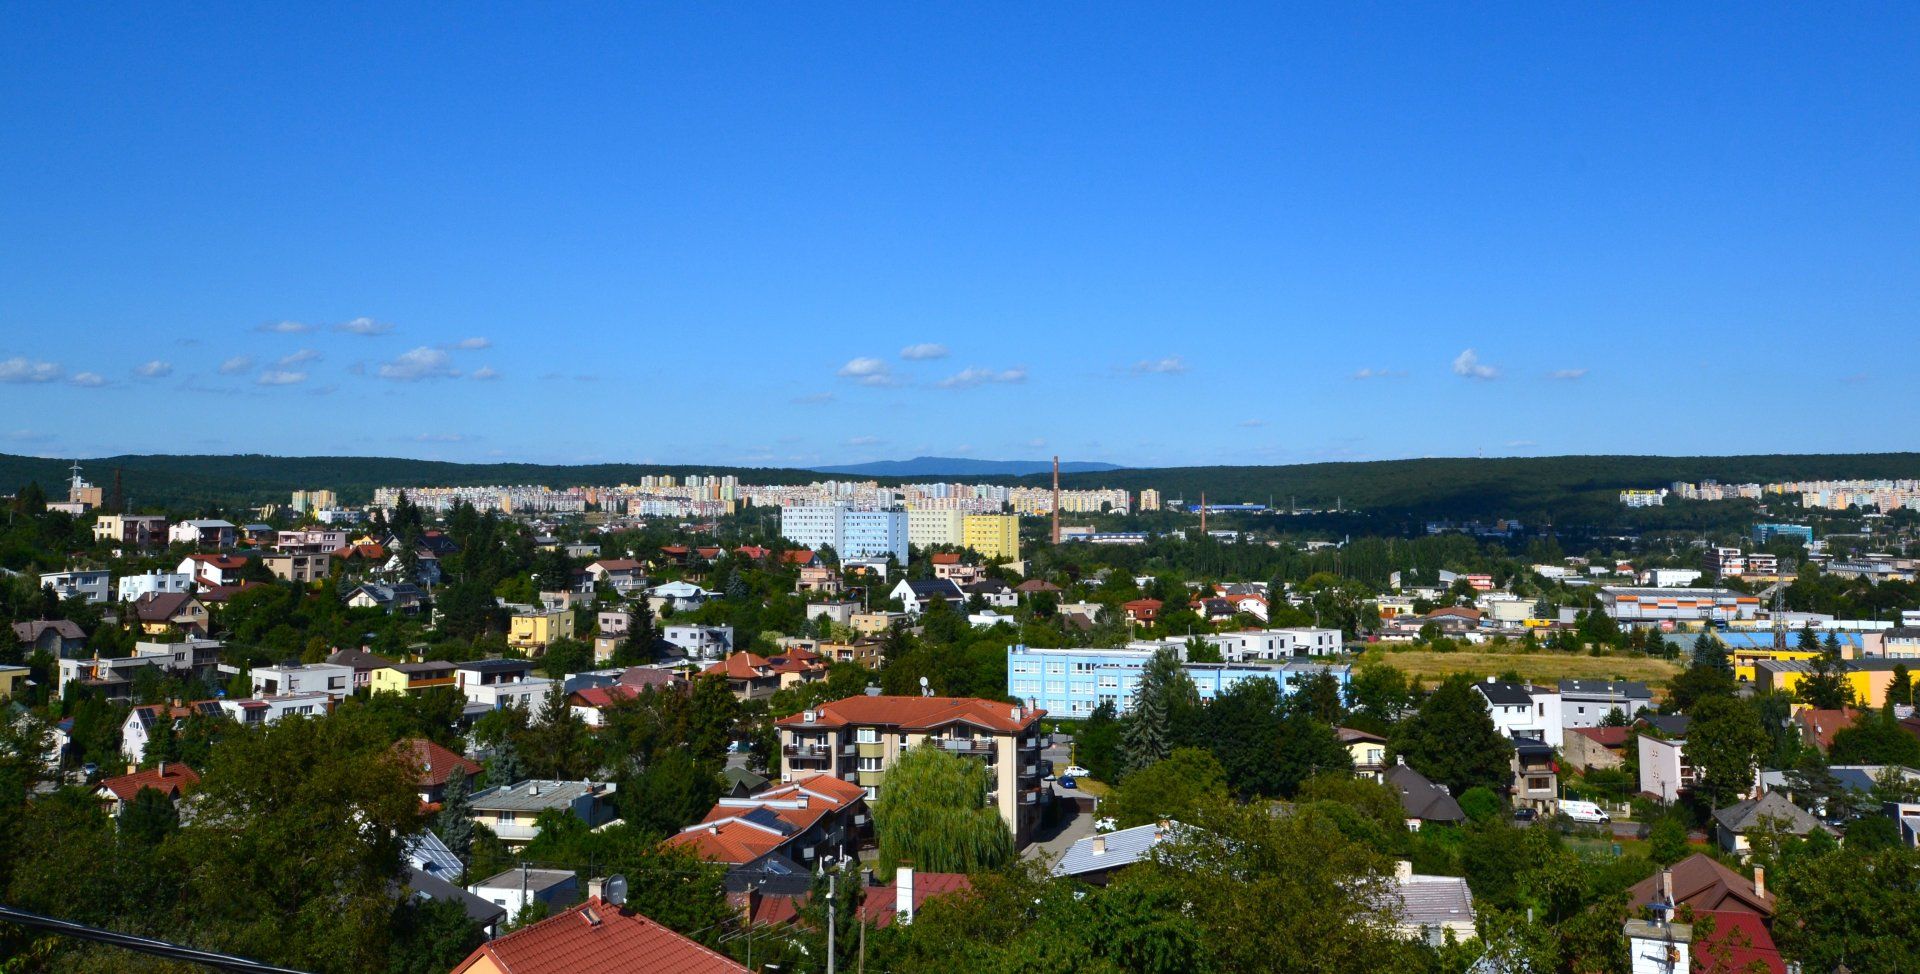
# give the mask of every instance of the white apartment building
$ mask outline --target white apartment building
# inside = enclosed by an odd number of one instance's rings
[[[194,579],[190,574],[155,570],[145,574],[121,577],[118,582],[118,595],[121,602],[136,601],[148,594],[174,594],[191,593],[194,589]]]
[[[1474,688],[1484,699],[1493,722],[1502,735],[1509,738],[1524,737],[1539,739],[1556,748],[1564,744],[1562,698],[1559,689],[1503,682],[1490,677],[1483,683],[1474,684]]]
[[[79,596],[92,605],[110,601],[111,575],[107,570],[74,570],[42,574],[39,579],[42,586],[51,586],[58,597],[63,600]]]
[[[843,562],[847,560],[892,555],[898,564],[907,565],[909,554],[909,512],[902,510],[858,510],[845,505],[790,505],[781,509],[781,534],[786,540],[816,550],[830,546]]]
[[[323,663],[309,664],[287,663],[275,665],[256,667],[250,671],[252,693],[256,696],[274,696],[292,694],[324,693],[339,701],[352,694],[354,671],[350,666]]]
[[[1342,651],[1343,643],[1342,632],[1337,629],[1306,627],[1286,628],[1207,634],[1198,637],[1219,649],[1224,663],[1238,663],[1282,661],[1302,657],[1335,655]],[[1156,649],[1166,645],[1184,652],[1186,637],[1169,637],[1161,640],[1140,640],[1128,644],[1128,648]]]

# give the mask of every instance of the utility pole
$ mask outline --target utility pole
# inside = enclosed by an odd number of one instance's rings
[[[1058,456],[1054,455],[1052,459],[1052,508],[1051,531],[1051,543],[1056,546],[1060,544],[1060,497],[1059,464]]]
[[[829,885],[827,906],[827,974],[836,974],[836,960],[835,951],[837,902],[835,892],[837,869],[829,874]]]

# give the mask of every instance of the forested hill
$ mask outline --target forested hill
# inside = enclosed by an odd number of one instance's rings
[[[1618,489],[1656,487],[1680,480],[1716,479],[1727,483],[1822,478],[1920,478],[1920,453],[1706,457],[1596,456],[1485,459],[1446,458],[1269,466],[1142,468],[1062,475],[1065,487],[1156,488],[1167,498],[1197,502],[1203,490],[1211,502],[1297,503],[1301,508],[1327,508],[1339,501],[1345,508],[1436,517],[1590,518],[1613,508]],[[703,466],[464,464],[395,458],[143,455],[82,459],[87,479],[110,490],[116,468],[121,471],[125,491],[137,507],[182,510],[286,501],[292,489],[331,488],[349,503],[366,501],[376,486],[478,485],[531,483],[561,486],[631,482],[647,474],[734,474],[749,483],[805,483],[828,476],[808,470]],[[37,481],[56,497],[67,475],[67,460],[0,455],[0,493]],[[1018,477],[966,478],[999,483],[1046,484],[1047,474]]]

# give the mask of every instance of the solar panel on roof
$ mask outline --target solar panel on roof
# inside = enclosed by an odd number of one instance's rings
[[[762,807],[753,809],[740,817],[745,820],[777,831],[782,834],[786,834],[792,831],[792,827],[775,813],[769,809]]]

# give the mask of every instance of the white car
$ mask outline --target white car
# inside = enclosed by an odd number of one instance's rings
[[[1063,770],[1060,774],[1061,777],[1075,777],[1090,776],[1090,771],[1081,766],[1073,765]]]

